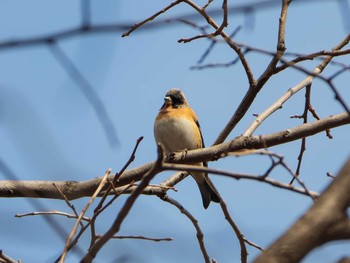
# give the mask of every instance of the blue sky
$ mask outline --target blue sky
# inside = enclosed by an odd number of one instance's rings
[[[176,87],[182,89],[199,117],[206,145],[212,144],[239,104],[248,86],[245,74],[239,63],[231,67],[202,70],[191,70],[211,42],[204,39],[185,44],[176,43],[178,39],[199,34],[193,28],[174,22],[157,29],[136,31],[127,38],[121,38],[122,30],[111,33],[79,36],[59,41],[58,45],[72,61],[99,96],[116,131],[118,144],[111,144],[92,106],[46,45],[0,50],[0,158],[19,180],[86,180],[103,175],[108,168],[118,171],[127,160],[138,137],[144,136],[132,168],[156,159],[156,149],[153,137],[153,122],[167,90]],[[114,262],[125,259],[129,262],[164,262],[202,262],[202,257],[192,224],[178,210],[155,197],[141,196],[122,226],[120,235],[141,235],[155,237],[172,237],[175,241],[156,243],[139,240],[113,240],[99,253],[96,262]],[[226,201],[232,216],[246,237],[265,248],[312,204],[309,198],[252,181],[238,181],[218,176],[210,176]],[[2,199],[0,214],[0,248],[7,254],[24,262],[52,262],[64,246],[64,242],[40,216],[15,219],[14,214],[34,211],[31,200],[19,199]],[[80,1],[13,1],[0,2],[0,42],[45,34],[78,26],[81,20]],[[330,49],[343,39],[348,31],[340,14],[341,9],[337,1],[324,1],[316,3],[292,4],[289,10],[286,31],[287,52],[308,53]],[[221,262],[239,262],[239,244],[216,203],[204,210],[194,180],[188,178],[176,186],[178,192],[168,193],[184,205],[198,220],[204,234],[209,255]],[[321,191],[330,181],[325,172],[336,173],[349,155],[348,126],[332,130],[334,139],[329,141],[323,132],[308,140],[302,168],[301,178],[311,190]],[[228,33],[242,25],[235,41],[271,51],[275,50],[280,7],[259,10],[249,15],[239,13],[230,15]],[[91,24],[120,23],[132,23],[142,20],[163,8],[169,2],[159,1],[105,1],[91,2]],[[288,70],[270,80],[245,117],[228,138],[233,138],[241,134],[253,120],[252,113],[260,113],[293,86],[300,82],[305,76],[296,70]],[[290,119],[289,116],[303,113],[304,91],[300,91],[260,127],[255,134],[275,132],[302,124],[300,120]],[[261,174],[270,166],[269,158],[260,156],[232,157],[209,164],[213,167],[246,173]],[[321,117],[342,112],[331,91],[322,81],[315,80],[312,90],[312,103]],[[350,242],[342,242],[319,248],[309,255],[303,262],[331,262],[345,255]],[[223,43],[218,43],[204,63],[225,63],[235,59],[235,54]],[[269,149],[284,156],[286,161],[295,170],[300,142],[294,142]],[[126,198],[122,196],[96,223],[100,234],[107,230]],[[271,58],[252,52],[246,56],[257,79]],[[335,83],[343,97],[350,103],[349,76],[348,72],[336,79]],[[71,212],[62,200],[40,200],[47,208]],[[188,6],[182,4],[160,18],[169,18],[192,11]],[[74,224],[73,220],[59,217],[54,218],[69,232]],[[278,169],[272,174],[275,179],[288,182],[289,178],[283,169]],[[160,183],[172,173],[161,173],[151,183]],[[88,200],[84,198],[73,202],[77,209],[82,209]],[[302,64],[309,70],[313,69],[320,61],[316,60]],[[72,252],[66,262],[76,262],[81,254]],[[248,245],[250,261],[260,252]],[[87,234],[82,240],[81,249],[87,247],[90,238]],[[328,67],[323,76],[330,76],[337,67]],[[336,60],[348,64],[348,56]],[[0,173],[1,179],[9,179],[7,173]],[[203,20],[195,20],[199,24],[204,24]]]

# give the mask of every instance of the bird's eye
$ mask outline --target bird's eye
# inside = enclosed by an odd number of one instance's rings
[[[172,99],[173,104],[179,105],[183,104],[183,98],[180,96],[171,96],[171,101]]]
[[[180,93],[174,93],[176,94],[171,94],[170,97],[172,101],[173,104],[179,106],[184,104],[184,98],[182,94]]]

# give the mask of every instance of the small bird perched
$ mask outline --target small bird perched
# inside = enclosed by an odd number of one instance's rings
[[[173,152],[184,150],[191,150],[205,147],[198,119],[195,113],[190,107],[182,91],[178,89],[171,89],[165,94],[164,103],[157,116],[154,125],[154,135],[157,143],[161,144],[166,154],[170,154]],[[191,172],[191,174],[197,183],[201,194],[204,208],[206,209],[209,205],[211,201],[216,202],[220,202],[218,195],[208,181],[208,177],[207,173],[199,172]],[[195,164],[198,165],[207,167],[207,162]]]

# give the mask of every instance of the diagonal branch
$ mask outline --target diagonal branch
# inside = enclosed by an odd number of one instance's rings
[[[85,97],[91,104],[95,112],[97,117],[105,131],[107,138],[112,145],[116,145],[118,141],[115,128],[107,112],[104,104],[94,89],[87,80],[84,76],[69,58],[59,46],[55,41],[51,41],[49,46],[51,51],[54,56],[64,69],[67,73],[77,85],[80,89]]]
[[[326,56],[320,64],[316,66],[312,72],[304,79],[298,84],[291,88],[274,103],[269,107],[262,113],[258,115],[258,116],[254,121],[246,130],[243,134],[243,136],[248,136],[252,135],[255,130],[260,126],[263,121],[269,117],[272,113],[281,108],[281,106],[295,94],[302,89],[307,86],[311,85],[314,78],[320,75],[325,68],[330,62],[333,57],[331,56]],[[350,33],[346,38],[342,40],[340,44],[333,48],[333,51],[339,50],[349,43],[350,39]],[[347,109],[346,104],[344,109]]]
[[[9,263],[16,263],[20,262],[13,259],[5,254],[4,254],[2,250],[0,250],[0,262]]]
[[[288,7],[291,0],[283,0],[282,5],[281,11],[281,15],[279,21],[279,31],[277,45],[277,50],[275,54],[267,67],[257,81],[256,81],[249,77],[250,73],[246,70],[250,70],[248,67],[244,67],[246,71],[249,79],[249,88],[240,104],[227,124],[221,132],[215,141],[214,145],[224,142],[227,137],[243,117],[246,113],[254,101],[256,97],[260,91],[272,75],[275,68],[277,64],[281,58],[285,50],[285,38],[284,40],[285,33],[285,29],[287,13]]]
[[[127,32],[122,34],[122,37],[124,37],[128,36],[135,30],[143,26],[147,23],[153,20],[173,7],[184,1],[182,0],[178,0],[171,3],[171,4],[164,8],[160,11],[151,16],[144,20],[140,22],[133,25]]]
[[[107,181],[108,176],[111,172],[111,170],[107,170],[99,186],[86,205],[82,210],[80,213],[72,230],[68,237],[67,237],[65,245],[60,261],[60,263],[63,263],[67,254],[69,250],[70,244],[71,246],[71,241],[73,238],[84,215],[97,196],[104,186]]]
[[[245,244],[245,240],[244,236],[237,225],[232,218],[227,208],[226,202],[220,197],[220,205],[223,213],[226,219],[236,235],[240,245],[241,253],[241,263],[247,263],[248,252]]]
[[[248,81],[250,85],[254,85],[255,81],[251,70],[247,60],[246,59],[241,49],[236,43],[236,42],[231,39],[230,36],[225,33],[222,29],[220,34],[221,36],[225,41],[235,52],[239,58],[245,71]],[[210,15],[203,9],[190,0],[182,0],[189,5],[194,9],[206,20],[209,25],[213,27],[216,31],[217,33],[220,28]],[[225,18],[224,21],[222,22],[225,22]],[[207,35],[204,36],[207,37]]]
[[[178,202],[170,197],[166,195],[162,197],[161,198],[161,199],[173,205],[179,209],[181,213],[185,215],[192,223],[196,230],[197,234],[197,239],[204,258],[204,260],[206,263],[210,263],[210,258],[207,252],[204,242],[204,235],[198,223],[198,220],[187,210]]]
[[[111,226],[105,234],[99,238],[95,244],[91,246],[88,252],[81,261],[85,263],[92,262],[95,257],[100,250],[119,230],[122,223],[128,214],[134,204],[136,200],[142,192],[147,186],[155,175],[160,172],[160,167],[163,159],[163,155],[162,148],[158,145],[158,156],[157,160],[154,165],[143,178],[143,179],[135,190],[131,194],[127,199],[125,203],[119,212],[115,220]]]
[[[346,212],[350,202],[350,160],[349,158],[337,176],[308,211],[295,223],[276,241],[262,254],[254,261],[255,263],[266,262],[286,262],[284,263],[300,262],[306,254],[315,248],[325,243],[338,239],[350,239],[350,221]]]

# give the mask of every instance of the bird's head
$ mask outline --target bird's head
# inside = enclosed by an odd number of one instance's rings
[[[162,108],[172,106],[173,108],[177,108],[188,105],[187,104],[187,101],[184,94],[181,90],[177,89],[170,89],[166,94],[164,98],[164,104]]]

